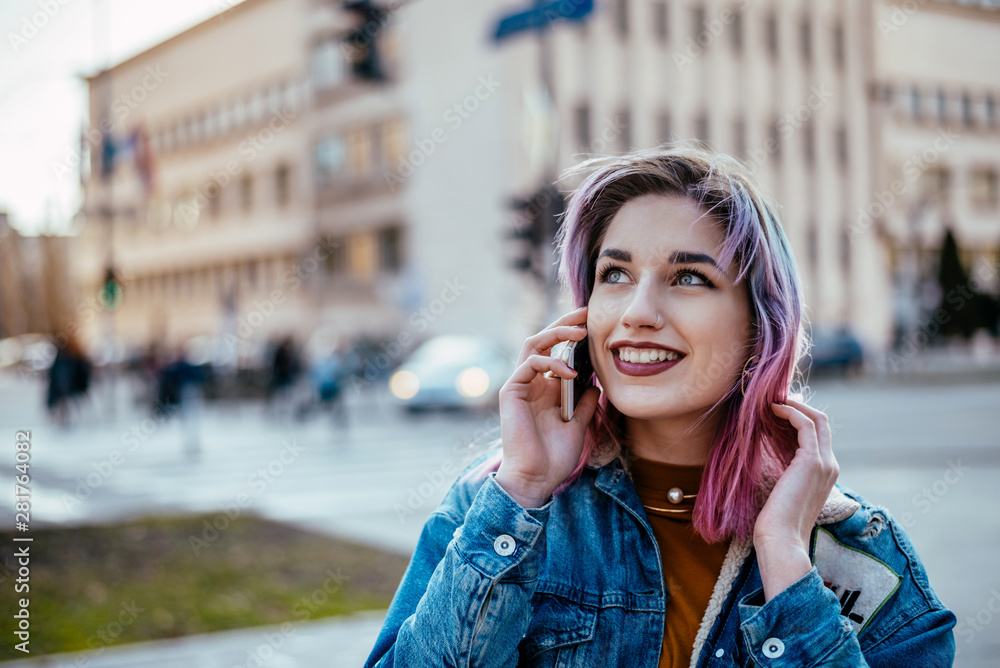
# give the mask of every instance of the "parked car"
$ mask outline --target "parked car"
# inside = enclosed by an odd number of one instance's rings
[[[499,390],[514,371],[514,360],[493,343],[478,337],[458,335],[445,335],[430,339],[419,345],[388,379],[389,390],[397,403],[412,412],[434,408],[456,408],[485,409],[498,405]]]
[[[823,329],[817,329],[812,332],[812,347],[810,351],[810,356],[806,358],[805,362],[814,373],[824,374],[830,371],[839,372],[845,374],[859,372],[862,366],[864,355],[860,341],[846,328],[842,327],[833,330]]]

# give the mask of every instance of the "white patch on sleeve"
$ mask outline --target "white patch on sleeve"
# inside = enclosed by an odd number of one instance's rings
[[[901,581],[901,577],[882,561],[868,554],[850,547],[836,540],[830,532],[820,526],[817,531],[813,561],[826,586],[835,593],[841,604],[841,614],[853,622],[855,631],[859,633],[863,630],[889,597],[895,592]]]

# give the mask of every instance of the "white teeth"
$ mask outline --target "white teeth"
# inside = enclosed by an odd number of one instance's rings
[[[621,360],[633,363],[658,363],[667,360],[674,360],[680,357],[678,353],[661,349],[621,348],[618,353]]]

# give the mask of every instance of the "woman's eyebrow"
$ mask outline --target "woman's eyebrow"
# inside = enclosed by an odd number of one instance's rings
[[[721,270],[715,260],[710,256],[703,253],[688,251],[674,251],[669,258],[673,264],[695,264],[702,263],[709,264],[717,269]],[[629,251],[615,248],[608,248],[601,252],[598,258],[607,257],[623,262],[632,262],[632,256]]]

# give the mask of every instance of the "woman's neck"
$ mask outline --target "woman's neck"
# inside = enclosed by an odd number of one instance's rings
[[[657,420],[645,420],[626,418],[626,428],[628,448],[633,455],[649,460],[678,465],[703,465],[707,460],[716,431],[717,420],[706,419],[692,429],[693,419]]]

